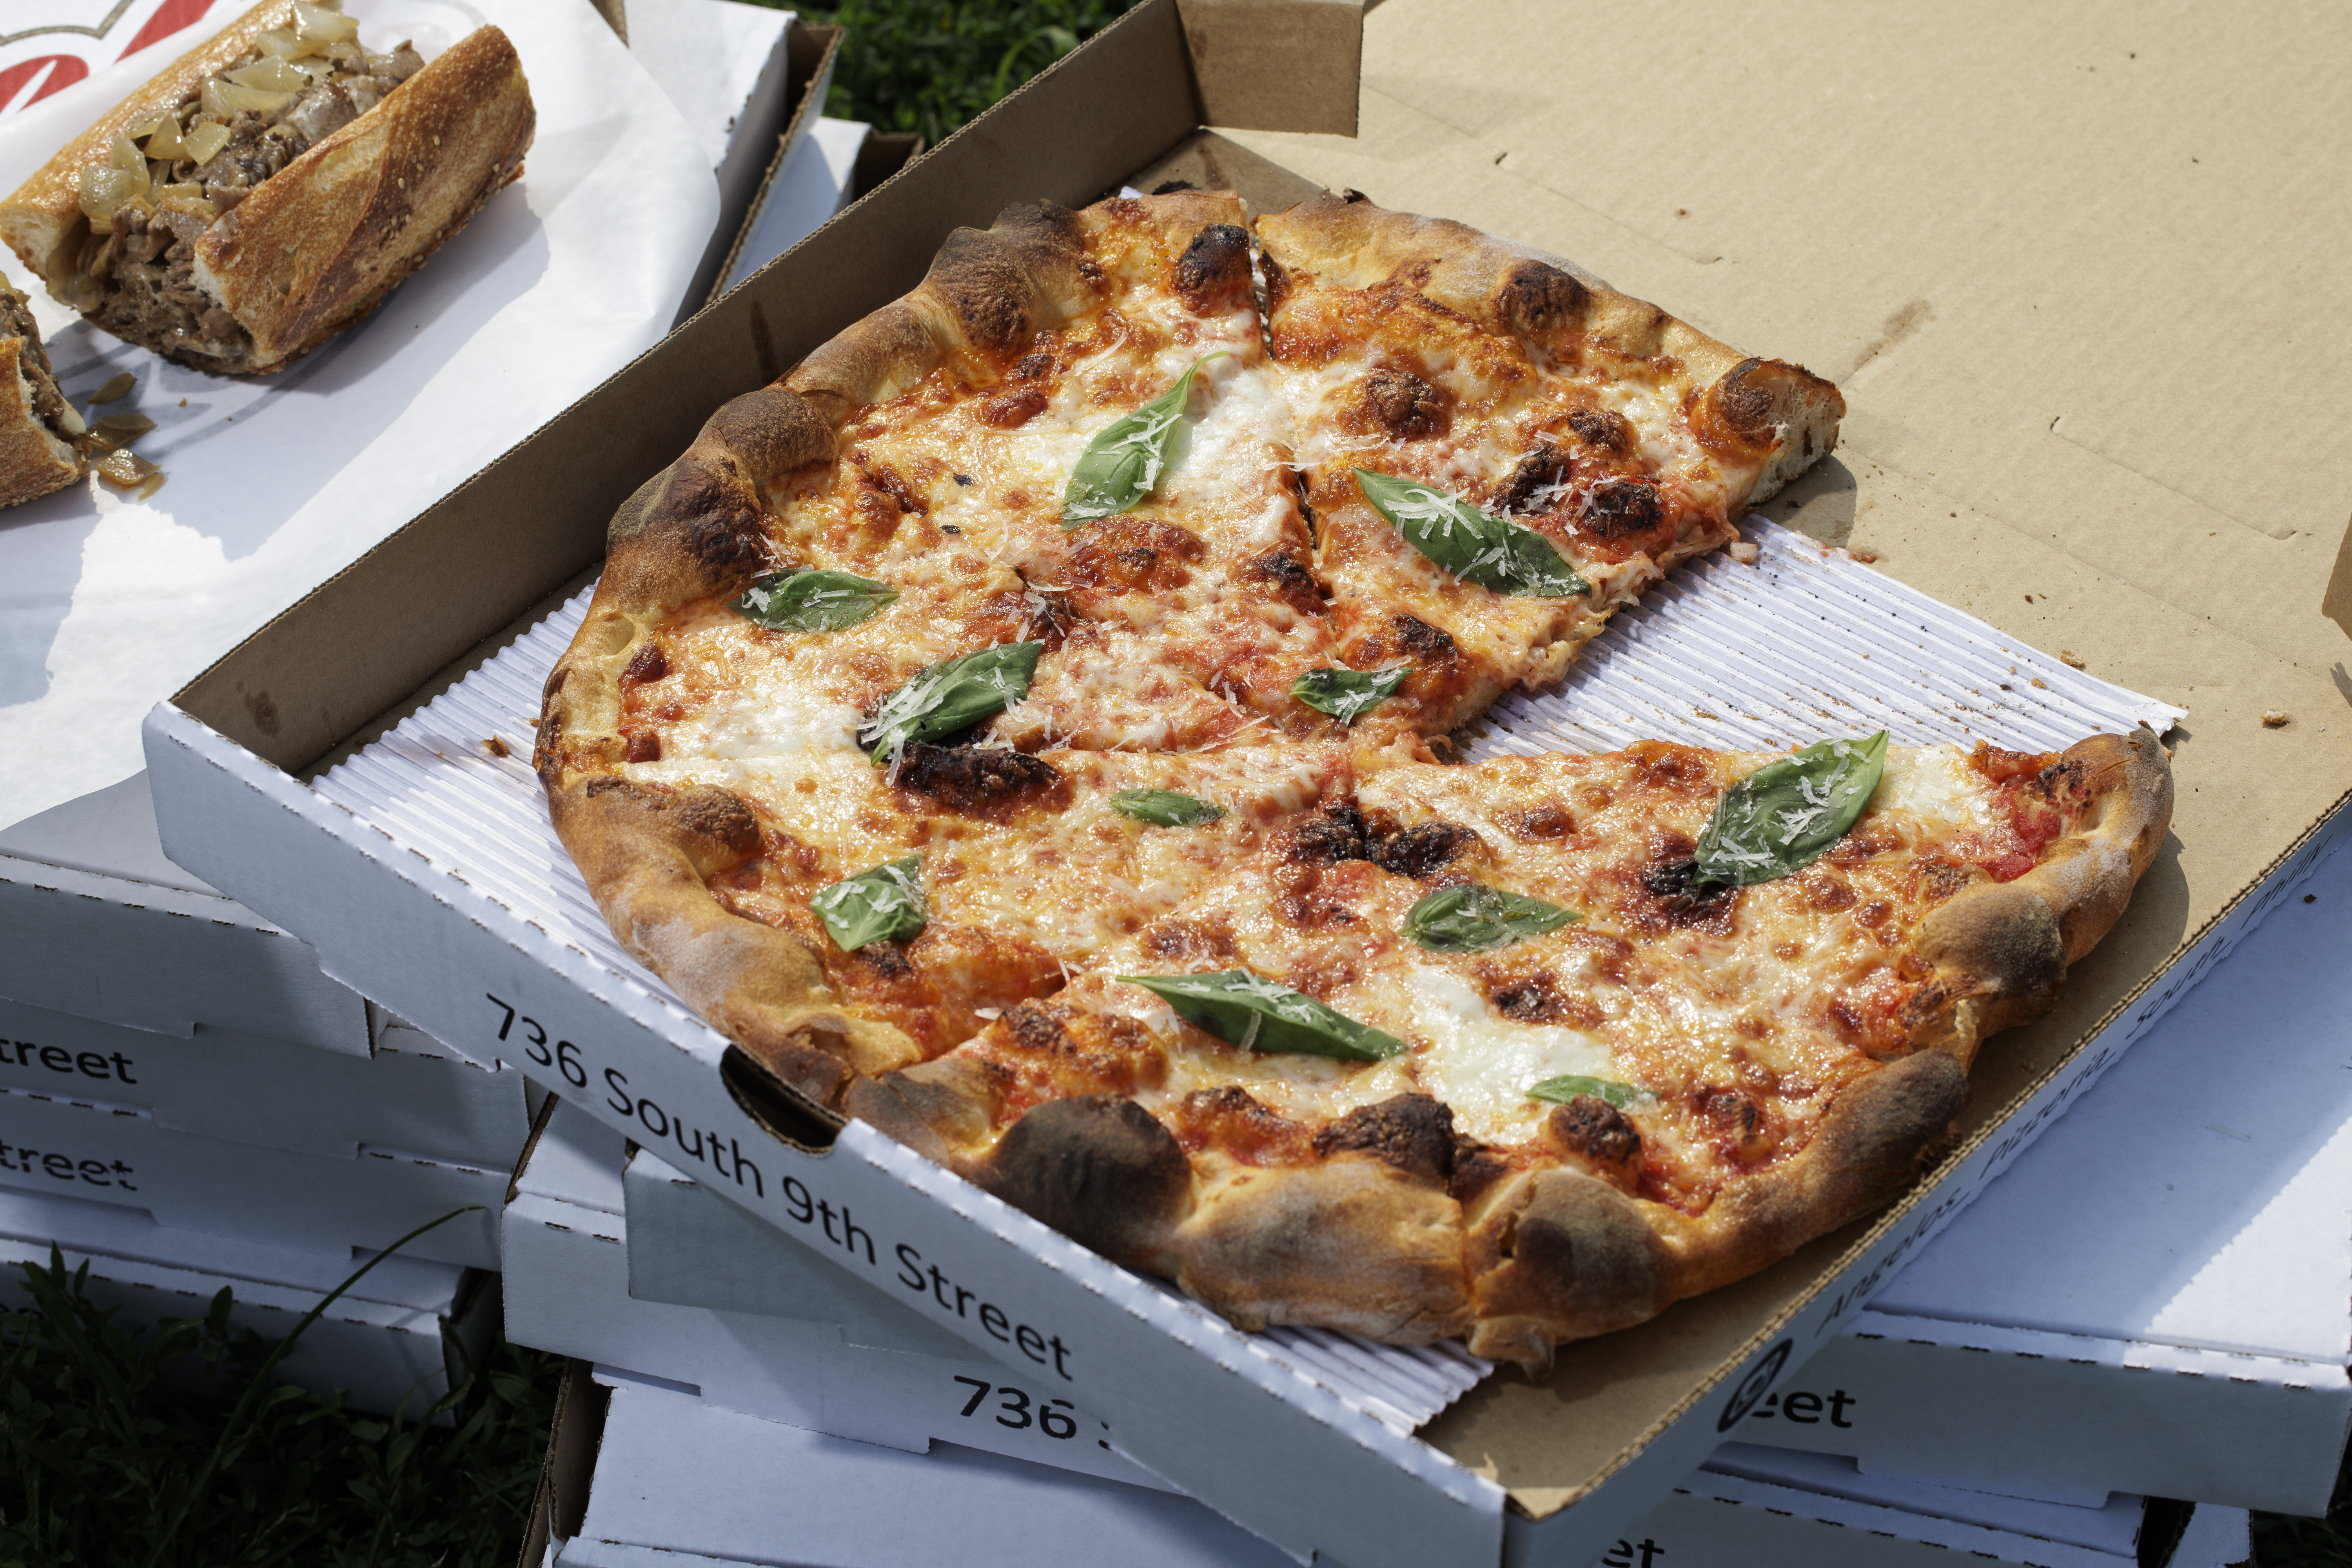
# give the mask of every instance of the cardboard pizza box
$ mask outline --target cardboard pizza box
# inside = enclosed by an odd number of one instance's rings
[[[95,1099],[145,1110],[161,1128],[221,1140],[349,1159],[366,1142],[496,1169],[509,1166],[530,1127],[523,1076],[512,1068],[479,1063],[446,1050],[420,1031],[394,1021],[381,1026],[373,1057],[356,1057],[201,1023],[188,1038],[117,1026],[0,999],[0,1088]]]
[[[625,1141],[576,1109],[554,1100],[518,1169],[501,1217],[507,1338],[515,1342],[578,1359],[627,1366],[698,1393],[716,1407],[918,1454],[945,1440],[1139,1486],[1164,1489],[1166,1484],[1117,1453],[1107,1426],[1048,1388],[1012,1378],[982,1351],[835,1269],[810,1270],[785,1310],[742,1310],[677,1304],[633,1291],[622,1188]]]
[[[1863,1470],[2092,1509],[2118,1492],[2315,1515],[2326,1512],[2352,1411],[2352,1092],[2340,1024],[2347,984],[2335,962],[2352,900],[2352,854],[2337,852],[1975,1203],[1897,1273],[1845,1331],[1759,1403],[1737,1431],[1739,1443],[1815,1451],[1856,1462]],[[638,1301],[838,1323],[852,1339],[908,1310],[781,1236],[644,1148],[630,1153],[621,1183],[630,1295]],[[2233,1054],[2224,1099],[2183,1099],[2179,1085],[2208,1079],[2217,1042],[2235,1037],[2248,1047]],[[698,1384],[651,1346],[593,1357]]]
[[[362,1144],[352,1157],[339,1158],[208,1138],[164,1128],[142,1109],[42,1091],[0,1088],[0,1188],[144,1210],[171,1229],[316,1249],[386,1247],[416,1226],[452,1214],[456,1216],[409,1244],[406,1252],[418,1258],[484,1268],[498,1268],[497,1215],[508,1172]]]
[[[367,1258],[348,1246],[317,1248],[279,1240],[245,1241],[163,1226],[142,1210],[72,1198],[0,1190],[0,1303],[22,1310],[31,1301],[19,1264],[48,1265],[53,1243],[69,1271],[89,1265],[85,1293],[101,1307],[117,1309],[117,1325],[148,1327],[165,1318],[201,1318],[223,1288],[233,1291],[232,1324],[269,1339],[280,1338]],[[398,1254],[379,1263],[308,1329],[277,1370],[282,1380],[323,1394],[345,1389],[352,1408],[381,1415],[401,1411],[413,1419],[480,1364],[490,1349],[499,1310],[498,1278],[479,1269]]]
[[[1089,1568],[1117,1564],[1281,1564],[1289,1559],[1193,1500],[948,1446],[919,1458],[720,1410],[656,1379],[600,1364],[592,1375],[603,1396],[567,1397],[530,1536],[559,1568],[656,1568],[656,1564],[799,1562],[859,1568],[938,1561],[1010,1568],[1043,1561]],[[2200,1507],[2191,1513],[2131,1497],[2084,1509],[1864,1478],[1814,1459],[1762,1450],[1699,1470],[1594,1561],[1594,1568],[1923,1568],[1966,1558],[2042,1568],[2227,1568],[2248,1555],[2246,1513]],[[554,1499],[572,1503],[559,1526]]]
[[[0,829],[0,941],[10,957],[0,967],[0,994],[18,1004],[186,1039],[202,1022],[222,1029],[302,1043],[360,1058],[371,1053],[373,1036],[367,1005],[358,994],[324,973],[316,950],[223,895],[166,858],[159,840],[147,775],[142,772]]]
[[[741,242],[730,258],[717,290],[722,293],[822,226],[863,191],[854,189],[859,161],[873,135],[870,124],[821,117],[806,135],[781,162],[744,226]]]
[[[2048,384],[2105,395],[2076,372],[2136,353],[2139,338],[2094,311],[2033,313],[2031,296],[2074,249],[2103,268],[2119,255],[2082,214],[2132,186],[2143,142],[2117,140],[2117,103],[2085,122],[2074,96],[2113,85],[2051,68],[2023,75],[1923,20],[1917,47],[1843,24],[1813,30],[1801,68],[1836,89],[1764,100],[1806,133],[1788,156],[1720,158],[1717,143],[1786,135],[1743,75],[1780,56],[1779,25],[1737,10],[1612,19],[1650,31],[1611,54],[1575,50],[1579,73],[1666,49],[1714,137],[1674,166],[1680,185],[1719,192],[1717,228],[1757,251],[1677,251],[1669,215],[1643,228],[1527,178],[1489,134],[1497,115],[1579,114],[1547,133],[1555,184],[1652,167],[1657,106],[1610,119],[1583,114],[1553,51],[1526,48],[1556,17],[1469,29],[1432,4],[1391,0],[1363,17],[1374,69],[1360,141],[1335,117],[1284,120],[1353,70],[1223,47],[1219,18],[1318,26],[1349,6],[1150,2],[866,197],[176,694],[146,731],[172,855],[333,952],[333,961],[433,1032],[587,1091],[581,1102],[792,1235],[799,1198],[851,1211],[874,1247],[824,1253],[877,1284],[901,1245],[971,1292],[965,1308],[918,1309],[992,1352],[976,1303],[1030,1331],[1075,1401],[1113,1425],[1129,1455],[1283,1547],[1358,1565],[1596,1555],[1659,1500],[2270,908],[2337,834],[2351,762],[2316,608],[2326,574],[2292,539],[2238,573],[2263,613],[2215,618],[2205,583],[2221,525],[2175,526],[2190,496],[2129,466],[2168,473],[2134,426],[2107,441],[2081,425],[2052,447],[2015,414]],[[909,288],[949,228],[1039,195],[1071,203],[1175,176],[1235,186],[1265,206],[1328,183],[1362,188],[1389,205],[1455,216],[1579,260],[1725,338],[1842,374],[1857,404],[1847,448],[1775,509],[1800,530],[1874,552],[1880,573],[2197,714],[2179,747],[2176,835],[2114,934],[2075,971],[2055,1011],[1983,1053],[1960,1145],[1936,1174],[1893,1208],[1645,1327],[1567,1349],[1545,1379],[1490,1378],[1417,1437],[1400,1435],[1256,1340],[1097,1258],[856,1125],[839,1131],[730,1062],[724,1043],[510,868],[496,895],[412,847],[432,823],[333,804],[313,783],[525,633],[592,577],[611,509],[686,446],[709,407],[771,379],[843,323]],[[2315,230],[2241,225],[2265,243],[2176,321],[2234,326],[2204,347],[2277,340],[2259,312],[2334,254]],[[1979,227],[1937,228],[1955,208],[1932,160],[1962,144],[1943,117],[1997,100],[2013,151]],[[2240,46],[2155,53],[2121,107],[2177,139],[2183,92]],[[2322,90],[2300,79],[2204,136],[2250,151]],[[2334,481],[2332,430],[2314,427],[2257,488],[2265,499]],[[2195,226],[2152,236],[2135,219],[2128,256],[2191,277]],[[2294,424],[2320,413],[2252,396],[2226,406]],[[2053,59],[2090,23],[2035,17]],[[1948,289],[1906,315],[1908,277],[1931,271]],[[1405,106],[1390,78],[1444,84],[1426,110]],[[253,722],[248,694],[268,694],[282,721],[273,734]],[[1204,133],[1209,119],[1291,132]],[[1877,134],[1904,114],[1935,133]],[[1249,97],[1270,69],[1285,90]]]

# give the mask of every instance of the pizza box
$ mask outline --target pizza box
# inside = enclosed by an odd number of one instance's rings
[[[485,1268],[498,1268],[497,1212],[508,1172],[369,1145],[342,1159],[210,1138],[162,1127],[145,1110],[47,1091],[0,1088],[0,1188],[142,1209],[172,1229],[317,1249],[384,1247],[416,1226],[454,1213],[457,1216],[409,1244],[407,1252],[419,1258]]]
[[[22,1310],[31,1303],[20,1264],[48,1265],[53,1243],[69,1271],[87,1266],[86,1294],[100,1307],[115,1309],[119,1327],[151,1326],[164,1318],[202,1318],[222,1289],[233,1294],[230,1322],[268,1339],[280,1338],[366,1259],[348,1246],[320,1248],[273,1240],[243,1241],[163,1226],[140,1210],[63,1196],[0,1190],[0,1306]],[[482,1270],[402,1255],[381,1261],[310,1327],[278,1369],[282,1380],[322,1394],[346,1389],[351,1407],[373,1414],[417,1415],[484,1361],[498,1320],[498,1279]]]
[[[2352,1412],[2352,1048],[2347,1048],[2343,948],[2352,901],[2352,854],[2337,851],[2045,1136],[1876,1296],[1854,1325],[1759,1404],[1738,1430],[1739,1440],[1856,1458],[1864,1469],[2091,1505],[2117,1490],[2311,1515],[2326,1514]]]
[[[316,950],[218,892],[164,857],[161,845],[144,771],[0,829],[0,942],[10,957],[0,967],[0,994],[17,1004],[186,1039],[202,1021],[208,1026],[364,1058],[373,1046],[369,1009],[359,994],[323,973]]]
[[[204,1024],[185,1039],[0,1000],[0,1089],[94,1098],[146,1110],[158,1127],[218,1140],[350,1159],[363,1142],[497,1169],[509,1165],[529,1130],[523,1075],[456,1055],[415,1028],[389,1022],[380,1031],[373,1058],[355,1057]]]
[[[718,1310],[647,1297],[634,1289],[623,1194],[624,1139],[574,1107],[552,1100],[510,1187],[501,1222],[507,1336],[511,1342],[577,1359],[631,1367],[699,1394],[716,1407],[919,1454],[945,1440],[1162,1490],[1167,1484],[1116,1452],[1105,1425],[1043,1385],[1008,1382],[1004,1368],[961,1339],[836,1269],[809,1269],[784,1310]]]
[[[1882,1289],[1848,1328],[1759,1403],[1737,1430],[1738,1442],[1837,1455],[1874,1472],[2091,1509],[2121,1492],[2325,1515],[2352,1413],[2352,1078],[2347,1076],[2338,953],[2352,898],[2352,853],[2326,858],[2253,938],[2223,960],[2054,1126]],[[645,1148],[635,1150],[620,1182],[630,1295],[636,1302],[836,1323],[855,1341],[908,1315],[895,1299],[830,1268]],[[595,1351],[546,1347],[706,1387],[707,1400],[772,1419],[792,1420],[667,1358],[662,1345],[613,1346]],[[2227,1095],[2182,1099],[2179,1085],[2205,1079],[2217,1039],[2252,1041],[2232,1062]],[[971,1397],[940,1382],[934,1403],[946,1414]],[[1434,1417],[1442,1401],[1410,1412],[1411,1427]],[[952,1441],[962,1422],[939,1421],[931,1435]],[[2053,1205],[2052,1192],[2083,1194],[2076,1205]],[[797,1423],[864,1437],[820,1418]]]
[[[574,1568],[646,1568],[680,1563],[822,1563],[832,1568],[892,1568],[910,1561],[997,1564],[1282,1564],[1289,1559],[1192,1500],[946,1445],[921,1458],[728,1412],[635,1372],[598,1364],[591,1389],[568,1384],[523,1561]],[[1667,1500],[1591,1560],[1595,1568],[1874,1568],[1951,1563],[1958,1557],[2047,1568],[2226,1568],[2249,1555],[2246,1513],[2119,1498],[2101,1508],[2076,1508],[1864,1478],[1808,1456],[1747,1450],[1691,1474]]]
[[[802,142],[781,162],[744,227],[743,236],[713,297],[740,283],[887,178],[919,153],[923,140],[919,133],[877,133],[865,122],[820,118]]]
[[[1073,1400],[1115,1426],[1130,1456],[1283,1546],[1360,1565],[1595,1554],[1676,1482],[2264,912],[2340,832],[2352,755],[2325,671],[2343,634],[2317,614],[2327,559],[2287,540],[2241,575],[2261,614],[2213,618],[2195,567],[2242,542],[2174,525],[2186,497],[2105,454],[2012,416],[2036,378],[2136,352],[2131,332],[2074,340],[2107,317],[2034,316],[2026,354],[2016,313],[1976,310],[1988,280],[2106,241],[2084,205],[2128,187],[2137,153],[2079,133],[2074,78],[1982,63],[1975,88],[2012,106],[2000,129],[2054,149],[2002,195],[2002,222],[1886,248],[1879,227],[1941,222],[1949,182],[1887,171],[1869,116],[1937,116],[1956,100],[1946,55],[1979,58],[1920,21],[1922,47],[1892,47],[1874,30],[1824,26],[1803,68],[1844,73],[1848,89],[1802,95],[1811,159],[1689,159],[1675,165],[1685,188],[1738,181],[1718,226],[1768,249],[1730,267],[1720,246],[1697,258],[1507,168],[1512,153],[1372,82],[1360,141],[1302,132],[1202,132],[1203,121],[1262,126],[1339,96],[1307,58],[1226,46],[1220,26],[1319,27],[1349,7],[1154,4],[1127,16],[826,226],[174,695],[147,726],[165,842],[174,857],[321,946],[335,967],[434,1033],[572,1085],[598,1119],[637,1134],[792,1235],[797,1197],[850,1209],[877,1250],[827,1255],[887,1286],[879,1258],[906,1245],[972,1292],[966,1309],[919,1308],[984,1349],[998,1348],[972,1315],[983,1300],[1045,1349],[1016,1363],[1067,1380]],[[2115,934],[2076,970],[2056,1010],[1987,1050],[1960,1147],[1902,1205],[1646,1327],[1568,1350],[1547,1378],[1493,1377],[1415,1437],[1401,1436],[1257,1342],[1081,1251],[856,1125],[840,1131],[760,1088],[712,1035],[613,951],[556,867],[430,860],[414,843],[449,818],[331,799],[322,778],[368,745],[572,598],[592,574],[611,508],[688,443],[706,409],[772,378],[840,324],[908,288],[947,229],[1041,195],[1071,203],[1174,176],[1236,185],[1265,205],[1328,182],[1476,223],[1582,261],[1727,338],[1808,360],[1845,378],[1859,408],[1848,447],[1777,508],[1797,530],[1878,556],[1877,581],[1967,609],[2026,656],[2038,642],[2199,716],[2179,744],[2176,835]],[[1450,81],[1447,106],[1570,103],[1559,60],[1519,45],[1543,20],[1465,33],[1433,5],[1393,0],[1363,19],[1382,72]],[[1767,24],[1734,11],[1641,19],[1696,70],[1736,73],[1776,54],[1723,44]],[[2195,313],[2203,325],[2270,301],[2305,253],[2296,229],[2271,236]],[[1549,132],[1592,170],[1649,165],[1656,117],[1652,110]],[[1854,304],[1923,269],[1950,282],[1937,316],[1856,318]],[[1830,187],[1886,211],[1808,249],[1807,204]],[[509,763],[454,733],[449,772],[490,811]],[[1742,669],[1842,658],[1846,643],[1792,652],[1786,640],[1740,649]],[[2304,485],[2333,436],[2316,426],[2262,485]],[[2133,100],[2168,139],[2189,94]],[[2231,47],[2149,59],[2187,81]],[[2130,254],[2144,262],[2178,244],[2135,223]],[[2035,247],[1994,242],[2021,213],[2038,223]],[[1687,734],[1696,715],[1653,705],[1641,719]],[[1904,143],[1918,160],[1956,143],[1943,129]],[[2317,420],[2316,411],[2246,400],[2268,419]],[[256,725],[245,693],[269,696],[278,732]],[[1708,114],[1753,100],[1717,79]],[[466,706],[504,678],[488,671],[453,701]],[[1916,70],[1907,91],[1857,85]],[[1249,97],[1270,76],[1297,90]],[[528,689],[499,712],[535,712]]]

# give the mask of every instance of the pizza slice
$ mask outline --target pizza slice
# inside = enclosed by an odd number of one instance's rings
[[[1466,723],[1514,684],[1533,689],[1556,679],[1609,617],[1684,560],[1736,541],[1738,518],[1834,447],[1844,402],[1834,386],[1795,365],[1746,357],[1653,306],[1581,279],[1541,257],[1456,223],[1386,211],[1355,195],[1326,195],[1259,220],[1272,351],[1299,436],[1295,455],[1318,535],[1317,569],[1332,599],[1340,660],[1352,669],[1402,672],[1383,713],[1433,736]]]
[[[1473,767],[1381,765],[1239,844],[1173,909],[1131,909],[1132,935],[1072,962],[1068,984],[1005,1010],[975,1038],[934,1060],[850,1085],[840,1105],[1115,1259],[1165,1276],[1243,1326],[1321,1324],[1407,1344],[1463,1333],[1475,1353],[1540,1366],[1557,1343],[1640,1322],[1676,1300],[1744,1276],[1892,1198],[1939,1152],[1965,1102],[1968,1068],[1985,1037],[2048,1007],[2064,973],[2111,926],[2166,834],[2171,785],[2162,750],[2147,733],[2094,737],[2058,755],[1887,746],[1883,732],[1769,757],[1647,743],[1609,756],[1507,758]],[[1099,909],[1104,890],[1073,887],[1062,896]]]

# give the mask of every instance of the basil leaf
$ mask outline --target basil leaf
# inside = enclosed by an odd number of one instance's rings
[[[1402,933],[1416,944],[1432,952],[1462,953],[1486,951],[1552,931],[1581,920],[1578,913],[1539,900],[1478,884],[1465,884],[1436,890],[1419,899],[1408,912]]]
[[[1164,469],[1170,440],[1188,405],[1193,376],[1202,365],[1226,355],[1222,353],[1209,355],[1189,366],[1170,390],[1111,423],[1097,435],[1074,467],[1066,488],[1061,523],[1065,529],[1126,512],[1151,493]]]
[[[1125,816],[1157,826],[1168,827],[1192,826],[1215,821],[1225,814],[1223,807],[1180,792],[1146,789],[1129,789],[1116,792],[1108,797],[1113,809]]]
[[[1380,1061],[1405,1051],[1402,1040],[1344,1016],[1318,1001],[1244,970],[1195,974],[1115,977],[1161,996],[1185,1020],[1238,1047],[1261,1052],[1310,1054],[1360,1061]]]
[[[1563,1075],[1538,1083],[1527,1091],[1528,1098],[1563,1103],[1580,1095],[1599,1098],[1622,1110],[1639,1100],[1653,1098],[1648,1091],[1620,1082],[1579,1075]]]
[[[1501,594],[1544,597],[1566,597],[1591,593],[1591,585],[1539,532],[1494,516],[1446,492],[1415,481],[1359,468],[1352,470],[1366,499],[1416,550],[1457,578]]]
[[[1889,735],[1884,730],[1862,741],[1836,740],[1816,743],[1762,768],[1733,784],[1719,802],[1700,839],[1696,855],[1694,881],[1726,886],[1747,886],[1789,875],[1820,857],[1849,832],[1880,782]]]
[[[919,872],[921,857],[913,856],[883,864],[820,889],[811,900],[811,905],[835,942],[845,951],[855,951],[877,941],[909,939],[921,931],[928,922],[927,898]]]
[[[747,618],[769,629],[793,632],[838,631],[860,624],[898,599],[898,592],[884,584],[840,571],[803,568],[765,574],[732,604],[734,608]]]
[[[1343,668],[1320,668],[1307,671],[1292,683],[1288,694],[1308,706],[1349,724],[1393,693],[1412,669],[1411,666],[1400,666],[1363,672]]]
[[[1003,644],[928,667],[884,699],[872,720],[860,729],[858,737],[878,764],[909,742],[933,740],[962,731],[1026,696],[1044,642],[1030,641]]]

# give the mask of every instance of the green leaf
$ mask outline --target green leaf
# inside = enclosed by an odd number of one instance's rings
[[[1399,666],[1365,672],[1343,668],[1318,668],[1299,677],[1288,689],[1291,696],[1310,707],[1349,723],[1390,697],[1412,671],[1412,666]]]
[[[1223,808],[1181,792],[1148,789],[1129,789],[1116,792],[1108,797],[1112,807],[1122,815],[1160,826],[1179,827],[1196,826],[1214,821],[1225,815]]]
[[[845,630],[869,618],[898,599],[898,592],[884,584],[840,571],[803,568],[765,574],[732,604],[737,612],[763,627],[788,632],[817,632]]]
[[[1044,642],[1031,641],[1003,644],[928,667],[884,699],[874,717],[859,731],[860,743],[868,747],[877,765],[910,741],[929,741],[958,732],[998,712],[1026,696]]]
[[[1589,594],[1592,586],[1540,533],[1492,515],[1450,494],[1419,482],[1360,468],[1352,470],[1367,500],[1416,550],[1457,578],[1501,594],[1555,598]]]
[[[1539,1082],[1527,1091],[1529,1098],[1562,1103],[1580,1096],[1599,1097],[1619,1110],[1623,1110],[1637,1100],[1653,1098],[1648,1091],[1624,1083],[1580,1075],[1564,1075]]]
[[[1061,523],[1065,529],[1126,512],[1151,493],[1164,470],[1170,441],[1186,409],[1194,375],[1202,365],[1226,355],[1222,353],[1206,356],[1187,368],[1169,391],[1108,425],[1089,444],[1074,467],[1066,488]]]
[[[1728,788],[1698,840],[1694,881],[1727,886],[1749,885],[1786,876],[1816,859],[1847,834],[1875,790],[1882,776],[1888,736],[1883,730],[1862,741],[1836,740],[1816,743],[1759,769]]]
[[[1551,932],[1582,919],[1578,913],[1539,900],[1478,884],[1465,884],[1433,891],[1414,902],[1403,923],[1402,933],[1412,942],[1429,951],[1457,953],[1479,952],[1508,945],[1524,939]]]
[[[928,922],[927,898],[919,874],[920,855],[887,862],[826,887],[812,897],[811,905],[835,942],[845,951],[855,951],[880,940],[907,940],[919,933]]]
[[[1115,977],[1161,996],[1186,1021],[1235,1046],[1260,1052],[1311,1054],[1359,1061],[1379,1061],[1398,1055],[1406,1048],[1402,1040],[1344,1016],[1319,1001],[1244,971],[1236,970],[1197,974]]]

